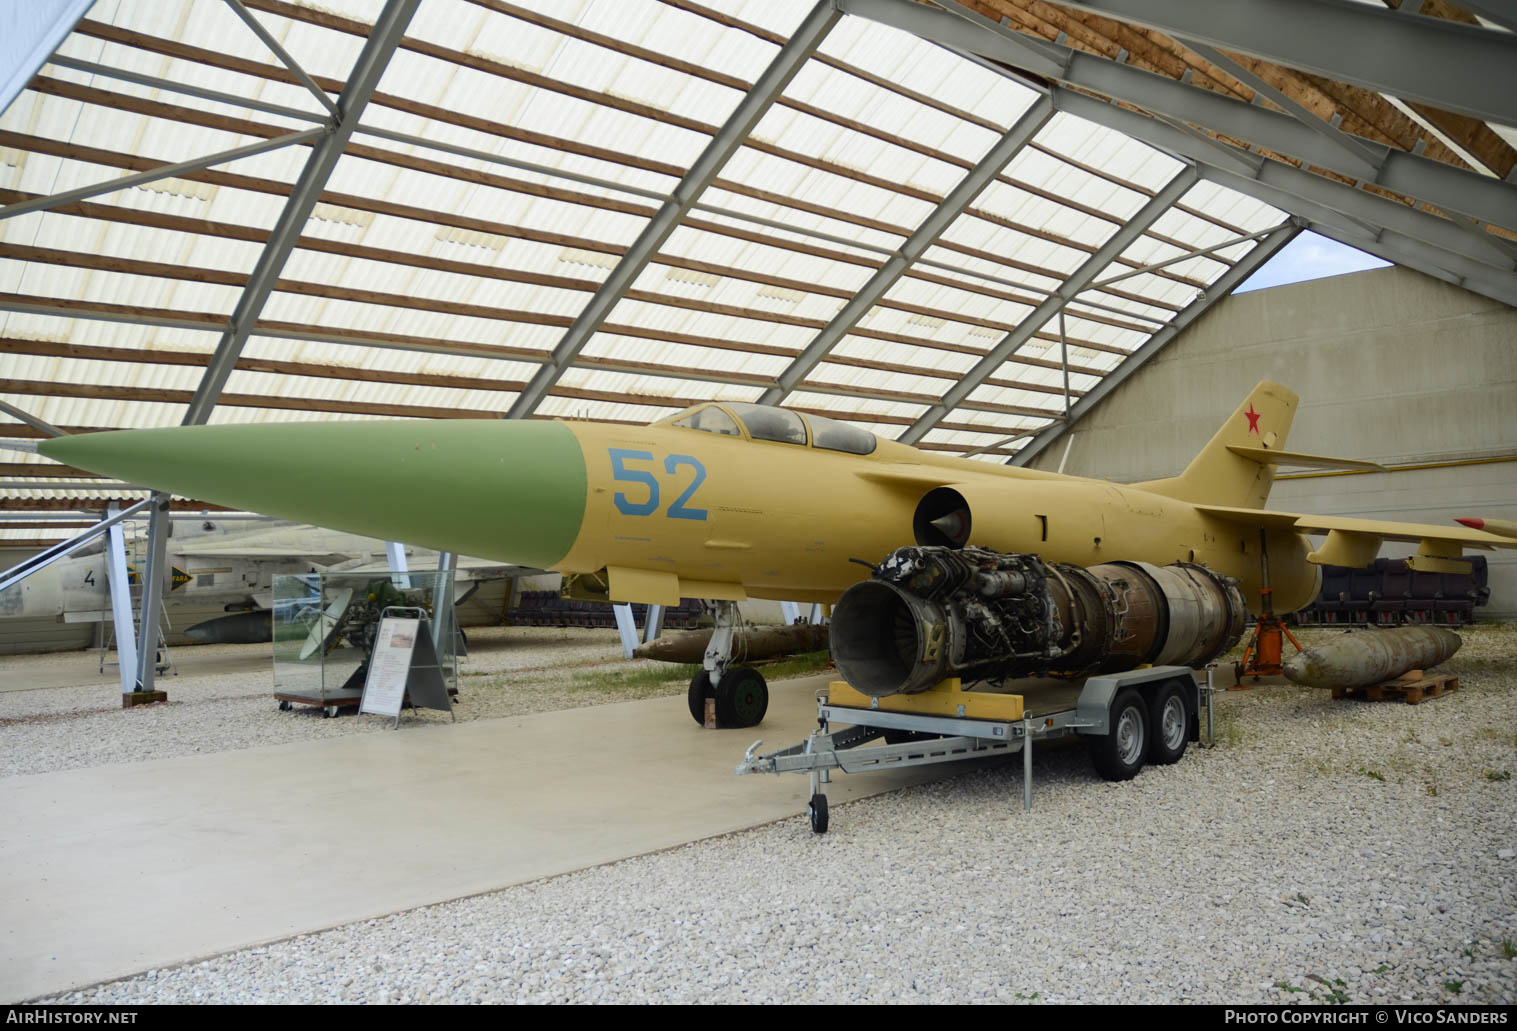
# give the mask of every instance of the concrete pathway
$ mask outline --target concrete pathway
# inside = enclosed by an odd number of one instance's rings
[[[0,1003],[17,1001],[237,948],[546,877],[784,818],[801,819],[809,789],[804,776],[734,776],[744,749],[761,735],[769,749],[795,744],[815,726],[814,695],[827,676],[776,684],[763,727],[740,731],[703,731],[666,698],[505,719],[409,728],[396,732],[5,779],[0,795]],[[828,791],[834,804],[946,775],[928,768],[839,778]]]

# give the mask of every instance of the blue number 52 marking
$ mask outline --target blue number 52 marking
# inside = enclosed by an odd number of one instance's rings
[[[653,514],[658,510],[660,501],[660,485],[654,473],[650,470],[629,467],[628,462],[654,462],[653,453],[639,450],[612,448],[608,450],[614,481],[641,485],[646,491],[646,499],[634,500],[624,491],[617,491],[612,499],[616,508],[622,515],[645,516]],[[694,478],[689,485],[669,507],[666,515],[671,518],[705,521],[708,516],[707,509],[686,507],[706,477],[706,470],[701,462],[689,455],[668,455],[664,463],[664,472],[673,475],[680,466],[690,466],[694,471]]]
[[[704,521],[708,514],[706,509],[693,509],[684,507],[705,479],[706,471],[701,463],[692,456],[682,455],[669,455],[665,461],[665,471],[672,474],[680,465],[688,465],[694,469],[695,475],[688,488],[671,505],[667,513],[668,517]]]
[[[649,496],[642,502],[632,502],[625,493],[618,491],[614,496],[614,503],[619,512],[627,515],[642,516],[651,515],[659,506],[659,485],[653,474],[644,470],[626,468],[625,462],[630,461],[653,461],[652,452],[613,448],[608,451],[611,460],[614,481],[644,484]]]

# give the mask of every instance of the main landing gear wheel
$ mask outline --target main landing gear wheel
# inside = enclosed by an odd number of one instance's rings
[[[767,711],[768,701],[767,683],[761,673],[749,667],[730,667],[722,676],[715,688],[717,724],[730,728],[742,728],[754,726],[761,722]]]
[[[1111,706],[1108,735],[1086,738],[1091,761],[1098,773],[1107,781],[1123,781],[1132,779],[1143,767],[1148,749],[1149,729],[1148,707],[1139,693],[1130,687],[1119,691]]]
[[[706,699],[713,697],[713,689],[711,684],[709,671],[701,670],[696,673],[690,684],[688,694],[688,702],[691,715],[698,724],[704,727],[705,719]]]
[[[1149,710],[1149,723],[1152,736],[1148,752],[1148,761],[1158,765],[1168,765],[1179,761],[1186,751],[1189,727],[1189,713],[1182,685],[1172,681],[1162,685],[1153,694]]]
[[[825,834],[828,828],[828,803],[825,795],[818,793],[812,796],[808,804],[808,817],[812,831],[817,834]]]

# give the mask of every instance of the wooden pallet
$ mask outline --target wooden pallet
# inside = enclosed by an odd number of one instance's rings
[[[1458,691],[1458,676],[1450,674],[1424,674],[1419,671],[1413,671],[1398,678],[1375,685],[1357,688],[1333,688],[1332,698],[1352,697],[1374,702],[1389,701],[1403,701],[1409,704],[1420,704],[1424,699]]]

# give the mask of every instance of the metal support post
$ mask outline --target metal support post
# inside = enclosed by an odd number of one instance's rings
[[[150,498],[130,505],[127,509],[112,514],[106,519],[74,537],[55,545],[7,570],[0,574],[0,591],[7,589],[44,567],[70,554],[109,531],[113,527],[148,507]],[[15,515],[25,518],[31,515],[19,513]]]
[[[140,627],[137,660],[137,692],[153,692],[158,659],[159,616],[168,542],[170,494],[156,492],[151,496],[152,516],[149,523],[147,560],[140,578],[142,583]]]
[[[409,571],[405,547],[403,543],[394,541],[386,541],[386,548],[392,583],[398,588],[407,589],[412,586]]]
[[[631,659],[638,644],[638,635],[630,604],[624,603],[614,603],[612,607],[623,648],[624,658]]]
[[[434,585],[432,602],[433,608],[432,630],[434,643],[440,662],[443,651],[444,634],[454,633],[455,617],[452,601],[454,596],[452,577],[446,574],[456,574],[458,556],[455,552],[445,551],[439,554],[438,563],[439,575]]]
[[[644,643],[650,643],[658,638],[662,631],[665,615],[665,606],[651,603],[648,607],[642,639]]]
[[[108,533],[108,587],[111,600],[119,673],[123,696],[136,690],[137,675],[136,626],[132,611],[128,571],[126,561],[123,535],[120,522],[110,522]],[[120,519],[116,504],[112,504],[108,511],[111,519]]]
[[[1030,811],[1032,807],[1032,730],[1033,724],[1032,719],[1024,716],[1022,727],[1023,741],[1023,779],[1024,811]]]
[[[1065,322],[1065,313],[1062,307],[1058,313],[1059,332],[1061,351],[1061,366],[1064,402],[1063,417],[1067,422],[1070,416],[1071,406],[1068,353],[1068,345]]]

